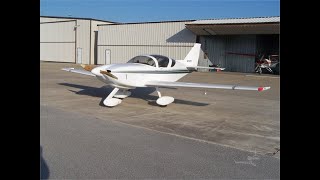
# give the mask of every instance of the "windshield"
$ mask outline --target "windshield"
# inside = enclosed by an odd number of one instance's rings
[[[152,66],[156,67],[155,62],[151,57],[143,56],[137,56],[128,61],[128,63],[137,63],[144,64]]]

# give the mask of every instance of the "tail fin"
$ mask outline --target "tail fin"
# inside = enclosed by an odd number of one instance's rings
[[[192,48],[184,59],[184,60],[180,62],[184,63],[187,67],[196,67],[198,64],[199,59],[200,51],[201,44],[197,43],[192,47]]]

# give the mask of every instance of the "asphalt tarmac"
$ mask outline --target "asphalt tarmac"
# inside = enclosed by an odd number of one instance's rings
[[[54,107],[44,102],[40,102],[40,134],[41,178],[46,179],[139,179],[147,178],[152,179],[180,179],[219,178],[228,179],[232,178],[251,179],[280,179],[280,159],[271,156],[258,154],[253,151],[252,152],[244,151],[204,141],[189,138],[177,135],[169,134],[112,120],[112,117],[107,116],[102,119],[92,115],[62,108]]]

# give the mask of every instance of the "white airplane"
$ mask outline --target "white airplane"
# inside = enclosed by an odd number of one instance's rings
[[[173,102],[175,98],[168,96],[162,96],[158,87],[185,87],[208,88],[228,89],[235,90],[250,90],[263,91],[271,88],[269,87],[264,87],[242,86],[234,85],[212,84],[201,83],[175,82],[177,81],[186,75],[200,68],[224,70],[224,68],[208,67],[203,67],[197,66],[199,58],[201,44],[196,43],[184,59],[185,60],[176,60],[160,55],[140,55],[133,58],[126,63],[120,64],[111,64],[95,67],[91,65],[81,65],[84,69],[66,68],[61,69],[66,71],[86,75],[93,76],[110,86],[114,87],[113,91],[111,92],[103,102],[105,106],[112,107],[121,103],[123,99],[131,95],[130,89],[134,89],[137,87],[155,87],[159,97],[156,102],[159,106],[165,106]]]

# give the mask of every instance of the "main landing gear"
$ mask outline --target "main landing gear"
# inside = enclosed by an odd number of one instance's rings
[[[157,91],[159,97],[156,102],[157,104],[161,106],[165,106],[172,103],[174,100],[174,98],[169,96],[161,96],[161,94],[158,87],[156,87],[156,91]]]
[[[121,103],[123,99],[131,95],[131,92],[127,90],[123,89],[119,90],[119,88],[114,88],[114,89],[103,102],[104,105],[109,107],[113,107]],[[113,98],[114,97],[116,98]]]
[[[113,90],[107,97],[103,102],[104,105],[108,107],[112,107],[116,106],[122,102],[122,98],[123,99],[131,95],[131,92],[127,90],[123,89],[120,90],[119,88],[114,88]],[[156,102],[157,104],[161,106],[165,106],[171,104],[173,101],[174,103],[174,98],[169,96],[161,96],[161,94],[158,87],[156,87],[156,91],[157,91],[159,97]]]

